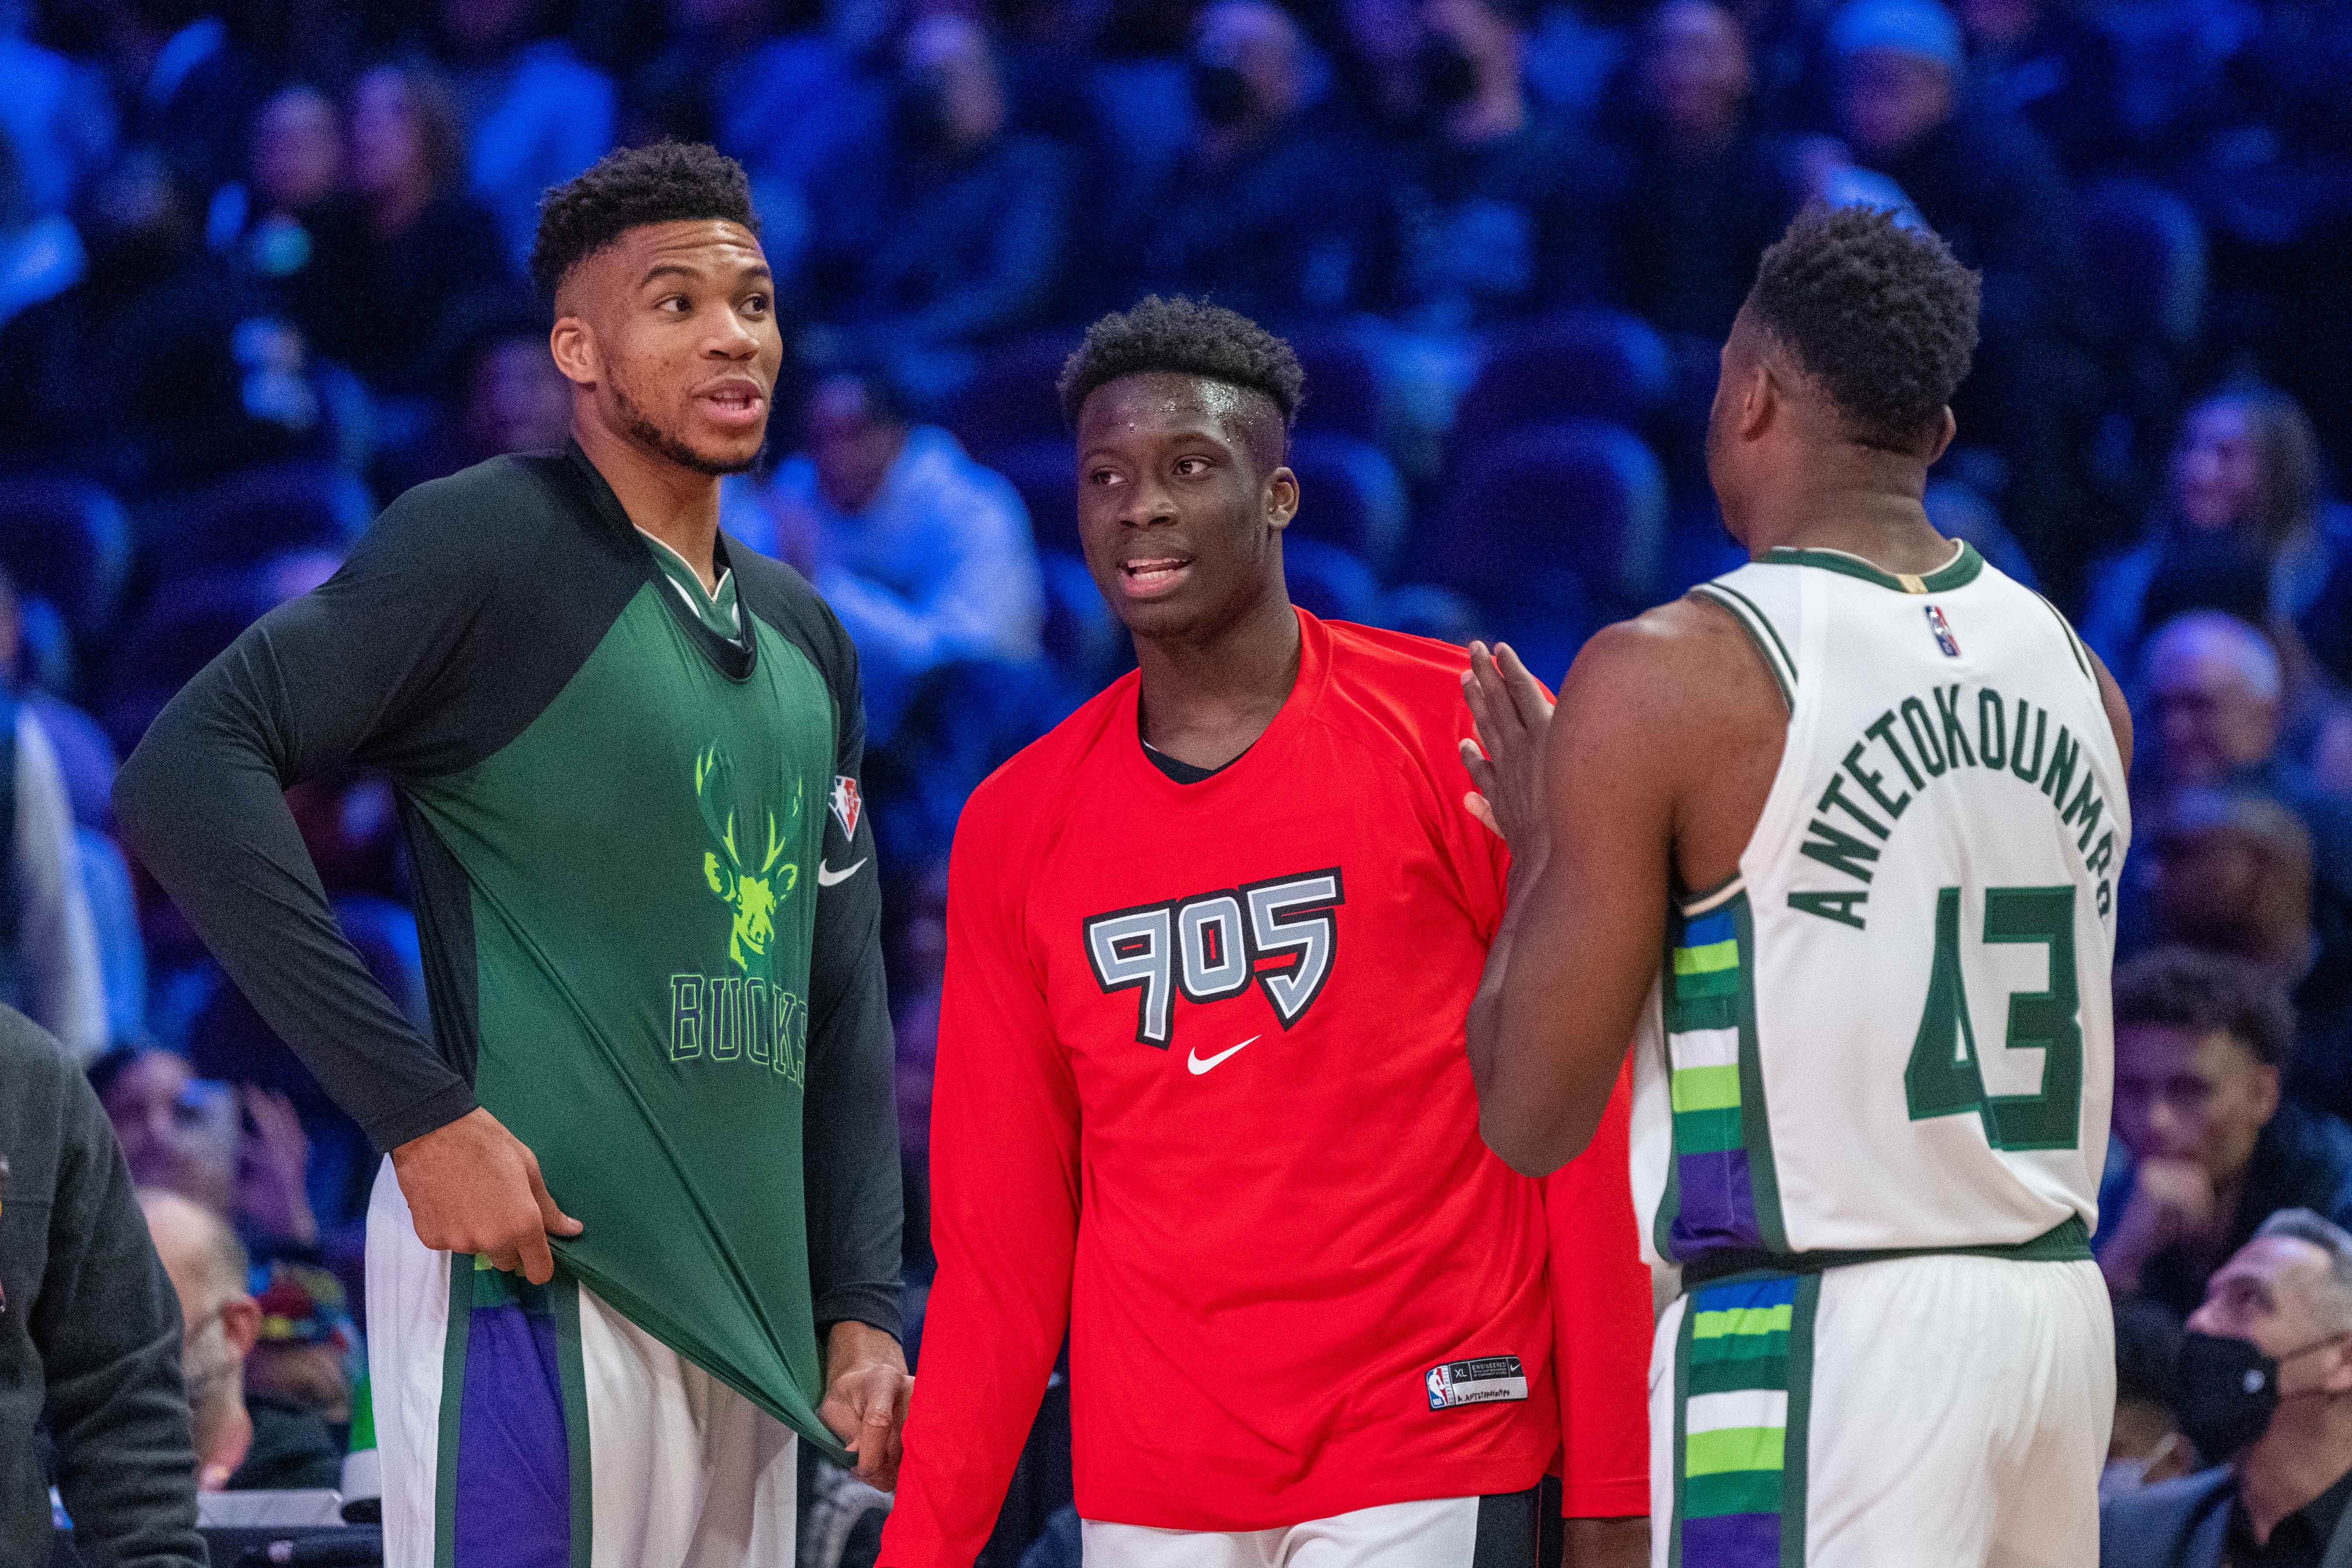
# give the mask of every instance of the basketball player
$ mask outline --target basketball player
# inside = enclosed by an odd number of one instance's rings
[[[1475,767],[1487,809],[1511,837],[1517,882],[1468,1031],[1486,1138],[1517,1169],[1547,1171],[1584,1146],[1633,1040],[1635,1195],[1648,1246],[1682,1277],[1654,1347],[1652,1490],[1656,1562],[1708,1568],[2074,1564],[2096,1558],[2096,1490],[2113,1406],[2111,1317],[2087,1244],[2109,1126],[2114,890],[2128,835],[2129,719],[2115,685],[2051,605],[1931,529],[1920,504],[1927,471],[1954,434],[1948,405],[1975,345],[1979,283],[1936,237],[1865,209],[1808,212],[1767,255],[1722,356],[1707,453],[1724,518],[1752,563],[1597,637],[1578,656],[1548,730],[1540,691],[1514,660],[1479,658],[1472,695],[1490,763]]]
[[[967,1568],[987,1540],[1067,1329],[1076,1501],[1091,1568],[1528,1568],[1538,1551],[1536,1488],[1565,1436],[1571,1562],[1638,1562],[1644,1552],[1643,1371],[1650,1308],[1614,1126],[1547,1193],[1481,1146],[1462,1025],[1503,900],[1507,852],[1463,811],[1461,648],[1313,617],[1286,598],[1281,540],[1301,500],[1285,450],[1302,377],[1288,346],[1230,310],[1157,298],[1097,322],[1064,373],[1061,396],[1077,431],[1081,533],[1091,574],[1133,636],[1139,666],[985,782],[965,808],[954,844],[931,1145],[938,1256],[901,1482],[879,1560],[889,1568]]]
[[[533,270],[556,309],[551,348],[572,391],[568,452],[490,461],[401,497],[324,587],[265,616],[174,699],[122,771],[116,804],[131,841],[242,989],[388,1156],[368,1217],[370,1372],[390,1568],[722,1568],[793,1557],[796,1434],[888,1486],[908,1379],[896,1339],[900,1202],[871,830],[857,805],[862,730],[854,654],[839,625],[803,580],[718,532],[718,481],[759,452],[782,348],[742,170],[709,148],[671,144],[612,154],[544,203]],[[280,791],[354,761],[392,773],[417,877],[433,1037],[404,1020],[339,931]]]

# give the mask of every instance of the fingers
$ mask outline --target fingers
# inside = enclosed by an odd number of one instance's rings
[[[520,1253],[521,1272],[533,1284],[542,1285],[551,1281],[554,1272],[552,1254],[544,1231],[535,1231],[523,1241]]]
[[[855,1449],[858,1457],[857,1478],[879,1490],[890,1490],[897,1466],[897,1435],[891,1402],[887,1399],[868,1399]]]
[[[576,1237],[585,1229],[583,1224],[563,1213],[557,1205],[546,1187],[536,1158],[527,1154],[527,1173],[532,1198],[539,1210],[542,1231],[567,1237]]]
[[[1465,695],[1479,741],[1488,752],[1497,750],[1503,733],[1496,721],[1508,710],[1507,702],[1500,700],[1481,678],[1477,662],[1480,656],[1477,645],[1474,645],[1472,668],[1462,676]]]
[[[1494,661],[1503,686],[1521,723],[1531,729],[1541,728],[1548,721],[1554,706],[1543,687],[1507,644],[1498,645]]]
[[[1507,837],[1486,798],[1477,792],[1469,792],[1464,795],[1464,805],[1473,816],[1498,837]]]

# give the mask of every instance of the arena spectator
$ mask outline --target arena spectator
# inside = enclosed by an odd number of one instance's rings
[[[497,221],[497,239],[518,272],[527,264],[542,193],[581,173],[613,146],[618,118],[617,93],[609,77],[582,60],[563,38],[551,35],[547,0],[440,0],[440,35],[470,151],[466,168],[471,192]]]
[[[52,1532],[49,1485],[35,1429],[44,1426],[54,1442],[56,1485],[75,1524],[76,1540],[90,1560],[130,1568],[199,1568],[207,1559],[197,1533],[190,1422],[180,1367],[180,1314],[133,1196],[131,1182],[96,1098],[68,1055],[22,1016],[0,1010],[0,1562],[34,1566],[49,1562]]]
[[[2210,1467],[2193,1476],[2107,1500],[2102,1508],[2100,1563],[2105,1568],[2192,1568],[2341,1562],[2352,1546],[2352,1236],[2319,1214],[2292,1208],[2270,1217],[2215,1276],[2189,1326],[2177,1375],[2185,1428]]]
[[[259,1313],[257,1340],[247,1358],[244,1379],[248,1405],[271,1400],[316,1415],[327,1427],[341,1453],[352,1421],[353,1406],[350,1370],[356,1340],[342,1284],[327,1270],[285,1261],[271,1264],[255,1300]]]
[[[1605,293],[1607,260],[1591,213],[1612,198],[1617,184],[1604,151],[1580,136],[1563,116],[1531,100],[1524,79],[1529,7],[1512,0],[1424,0],[1421,6],[1421,95],[1426,121],[1415,134],[1394,141],[1388,219],[1375,263],[1382,276],[1368,284],[1400,326],[1419,331],[1460,332],[1531,315],[1543,308],[1595,300]]]
[[[1363,144],[1331,105],[1316,100],[1309,44],[1291,16],[1264,0],[1220,0],[1201,13],[1190,56],[1197,129],[1185,153],[1160,182],[1129,193],[1079,238],[1080,257],[1101,269],[1098,304],[1129,304],[1140,292],[1189,289],[1261,320],[1282,322],[1329,316],[1354,302],[1362,292],[1372,174]],[[1104,266],[1104,250],[1129,252],[1124,261]]]
[[[1762,249],[1780,237],[1797,205],[1785,146],[1764,134],[1752,115],[1753,70],[1748,40],[1736,16],[1714,0],[1665,0],[1648,19],[1637,66],[1638,97],[1627,139],[1630,163],[1622,203],[1613,216],[1615,273],[1624,303],[1669,335],[1686,338],[1706,373],[1698,379],[1712,386],[1715,356],[1752,283]]]
[[[61,216],[69,206],[77,186],[104,163],[117,132],[116,122],[99,71],[25,37],[26,8],[19,5],[0,15],[0,138],[15,147],[26,210],[37,216]]]
[[[86,261],[79,233],[63,214],[39,214],[32,205],[22,161],[7,132],[0,129],[0,326],[24,309],[57,296],[79,278]]]
[[[205,249],[190,196],[152,151],[133,150],[85,192],[79,226],[89,261],[81,279],[55,297],[23,311],[0,331],[0,462],[22,468],[61,466],[134,490],[184,489],[245,465],[287,458],[312,449],[322,434],[316,402],[302,405],[302,344],[273,342],[269,316]]]
[[[245,1363],[260,1332],[261,1310],[248,1289],[247,1254],[234,1233],[215,1213],[176,1194],[142,1188],[138,1200],[181,1307],[184,1346],[182,1362],[194,1434],[198,1490],[333,1489],[341,1483],[341,1454],[320,1417],[274,1394],[249,1394],[244,1386]]]
[[[545,328],[527,316],[492,321],[470,338],[457,354],[457,404],[415,448],[381,466],[381,493],[394,497],[416,483],[446,476],[501,454],[562,450],[568,439],[569,388],[549,355]]]
[[[2197,1463],[2193,1449],[2180,1433],[2175,1409],[2174,1373],[2181,1335],[2180,1321],[2157,1303],[2128,1297],[2116,1300],[2116,1408],[2108,1457],[2100,1482],[2102,1499],[2127,1494],[2189,1472]]]
[[[367,72],[352,89],[349,109],[353,199],[341,204],[322,225],[329,288],[299,321],[320,353],[349,366],[376,393],[396,399],[430,399],[450,383],[452,360],[462,333],[478,313],[514,307],[518,288],[492,216],[462,190],[465,164],[463,132],[448,84],[428,70],[388,65]],[[394,422],[393,438],[415,435],[423,409]]]
[[[325,94],[304,85],[282,89],[265,103],[255,121],[247,178],[222,186],[212,200],[205,230],[212,249],[226,254],[242,273],[273,290],[297,322],[317,322],[320,308],[317,301],[331,258],[321,251],[316,230],[346,184],[348,161],[340,110]]]
[[[783,463],[761,496],[775,552],[802,570],[817,586],[856,645],[866,707],[869,750],[886,747],[918,683],[935,670],[962,661],[1027,661],[1039,657],[1043,607],[1041,573],[1024,502],[1004,479],[972,460],[945,428],[911,424],[887,381],[877,375],[844,373],[816,384],[803,412],[807,450]]]
[[[2142,1296],[2180,1314],[2195,1310],[2214,1270],[2252,1236],[2262,1220],[2280,1208],[2301,1205],[2352,1220],[2352,1126],[2281,1097],[2280,1081],[2294,1028],[2291,1010],[2278,986],[2245,962],[2179,947],[2147,953],[2117,973],[2115,990],[2115,1127],[2129,1160],[2102,1194],[2097,1258],[2116,1296]]]
[[[246,131],[263,95],[259,69],[248,52],[235,39],[215,0],[110,0],[104,8],[117,112],[124,143],[160,149],[175,177],[200,199],[236,174],[244,161]]]
[[[320,1239],[305,1186],[308,1140],[285,1095],[196,1078],[185,1060],[172,1051],[127,1047],[110,1053],[90,1066],[90,1079],[121,1144],[131,1175],[142,1189],[175,1194],[224,1218],[268,1250],[308,1250]],[[248,1116],[257,1129],[250,1139],[244,1129]]]
[[[1850,0],[1832,22],[1828,37],[1837,72],[1836,124],[1861,163],[1892,179],[1963,262],[1982,271],[1981,343],[1974,370],[1955,402],[1963,443],[1999,448],[2010,469],[2002,512],[2046,578],[2070,586],[2074,455],[2068,416],[2079,421],[2078,357],[2065,340],[2083,272],[2077,203],[2047,147],[2027,125],[1963,96],[1965,62],[1959,26],[1936,0]]]
[[[989,36],[969,18],[942,15],[918,24],[903,46],[893,121],[863,157],[841,167],[817,209],[822,314],[836,324],[835,355],[853,362],[884,362],[910,384],[942,395],[971,372],[973,348],[1035,323],[1059,287],[1070,197],[1067,159],[1048,142],[1012,129],[1005,81]]]
[[[2221,392],[2199,404],[2185,419],[2169,463],[2165,499],[2141,544],[2101,568],[2093,588],[2082,635],[2115,668],[2134,668],[2144,637],[2172,616],[2200,607],[2231,608],[2215,552],[2194,548],[2224,534],[2249,550],[2260,562],[2258,624],[2300,616],[2318,599],[2333,554],[2331,533],[2346,531],[2321,502],[2316,444],[2310,422],[2294,401],[2276,392],[2258,388]]]

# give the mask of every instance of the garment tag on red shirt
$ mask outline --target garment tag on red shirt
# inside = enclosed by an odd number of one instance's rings
[[[1516,1354],[1462,1360],[1431,1368],[1424,1378],[1432,1411],[1463,1405],[1504,1401],[1524,1401],[1529,1395],[1521,1361]]]

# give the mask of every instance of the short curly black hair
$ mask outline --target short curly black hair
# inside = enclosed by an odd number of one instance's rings
[[[530,267],[532,280],[545,300],[552,302],[558,287],[573,268],[635,226],[667,222],[715,219],[737,223],[756,235],[760,230],[742,165],[707,144],[665,142],[612,152],[572,181],[550,189],[541,199]]]
[[[1794,357],[1835,405],[1855,442],[1877,449],[1914,455],[1934,439],[1943,412],[1969,370],[1978,340],[1980,278],[1958,261],[1942,239],[1929,230],[1900,225],[1894,212],[1867,206],[1813,206],[1798,215],[1780,240],[1765,251],[1746,305],[1752,321]]]
[[[2175,945],[2158,948],[2126,964],[2114,977],[2113,1025],[2118,1030],[2137,1026],[2178,1029],[2203,1037],[2218,1031],[2229,1035],[2265,1066],[2283,1066],[2292,1046],[2295,1028],[2294,1011],[2283,987],[2249,961],[2199,949]]]
[[[1169,374],[1196,376],[1260,394],[1273,403],[1286,433],[1304,397],[1304,374],[1291,345],[1250,319],[1229,309],[1182,296],[1166,298],[1151,294],[1127,311],[1108,313],[1091,324],[1079,348],[1066,360],[1056,384],[1063,410],[1073,427],[1088,395],[1106,384],[1135,374]]]

